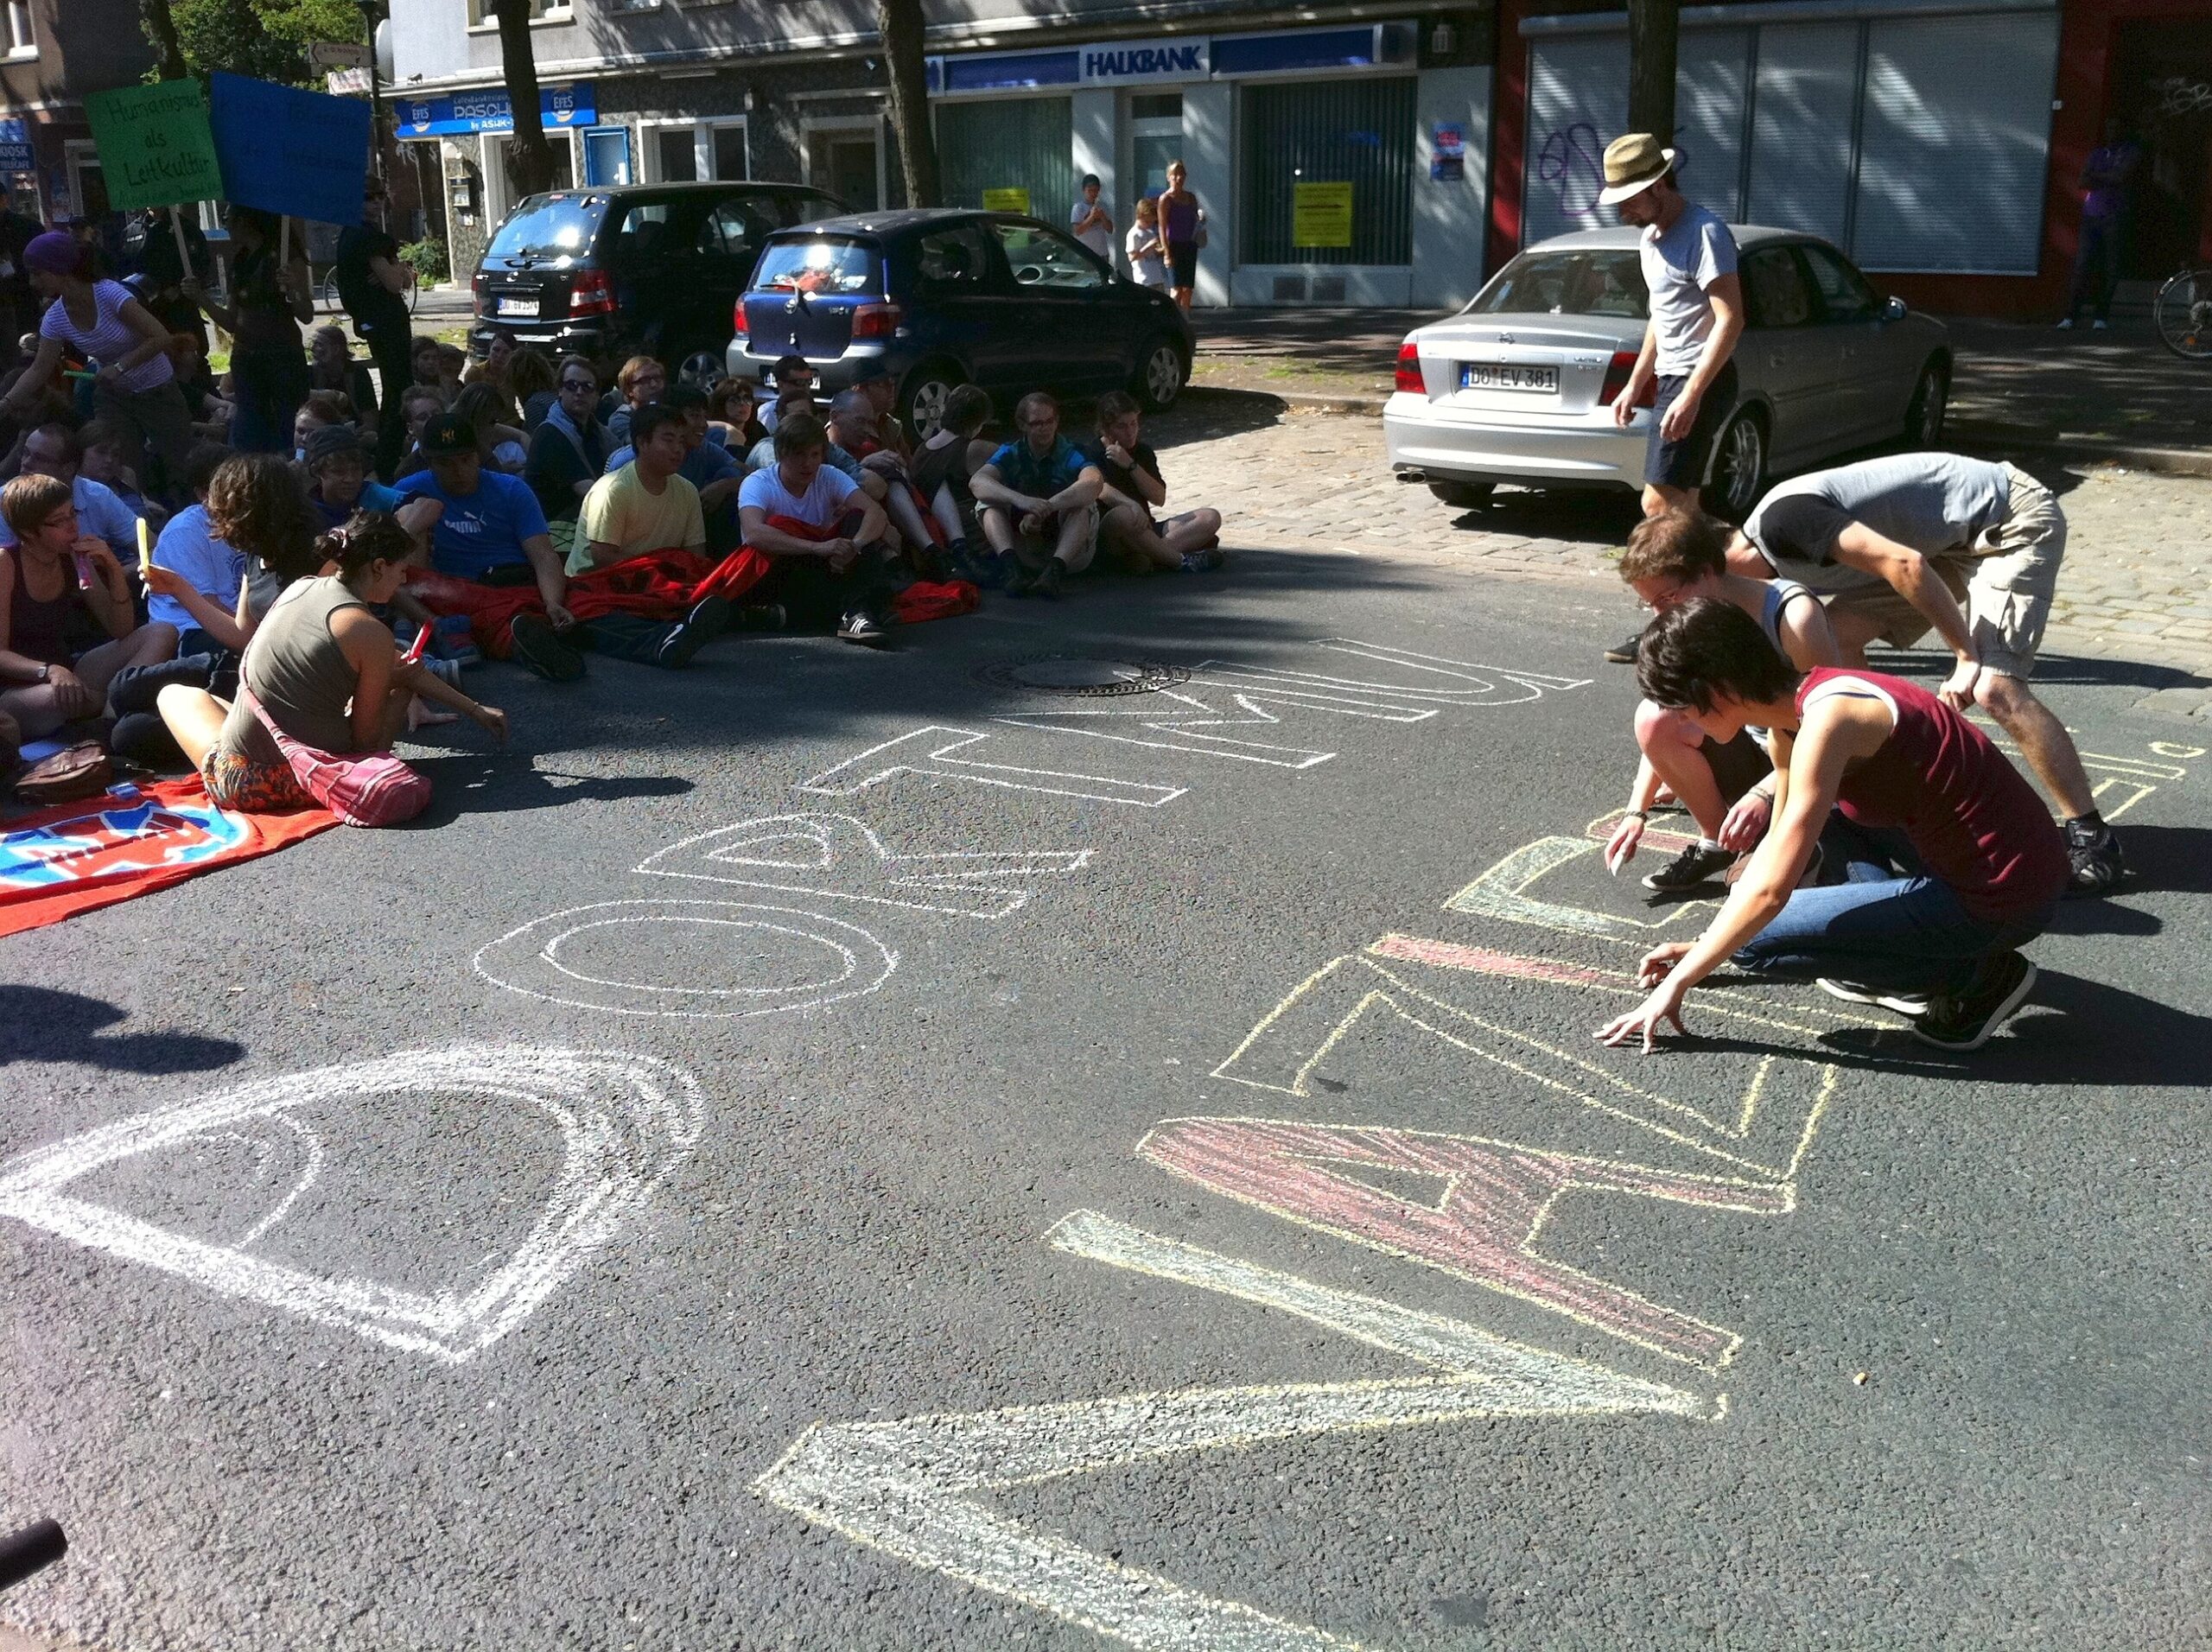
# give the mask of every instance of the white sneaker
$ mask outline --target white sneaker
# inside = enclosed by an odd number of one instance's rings
[[[2092,329],[2097,331],[2109,330],[2110,323],[2103,320],[2094,320],[2092,324]]]
[[[2075,324],[2073,318],[2069,316],[2063,319],[2056,324],[2056,330],[2065,330],[2071,329]]]

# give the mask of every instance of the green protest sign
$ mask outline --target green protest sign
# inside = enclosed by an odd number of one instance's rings
[[[220,198],[225,195],[205,95],[196,79],[185,79],[92,93],[85,100],[111,206],[123,211]]]

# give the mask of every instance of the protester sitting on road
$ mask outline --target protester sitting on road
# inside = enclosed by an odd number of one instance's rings
[[[242,649],[251,631],[251,617],[240,613],[248,570],[248,556],[213,532],[207,503],[214,476],[232,455],[220,446],[203,442],[188,454],[185,476],[194,503],[177,513],[164,528],[152,550],[150,568],[144,571],[149,617],[178,631],[178,657],[217,656]]]
[[[698,491],[709,550],[720,554],[734,548],[741,537],[735,510],[735,495],[747,472],[744,461],[709,439],[708,397],[688,384],[671,387],[662,404],[678,413],[685,447],[679,474]],[[634,458],[633,449],[626,445],[609,457],[608,471],[616,470]]]
[[[777,427],[786,397],[802,391],[811,403],[817,375],[811,365],[804,356],[793,353],[779,357],[772,367],[770,381],[775,391],[775,401],[762,416],[766,431],[772,435]]]
[[[486,467],[511,475],[521,475],[527,463],[529,438],[519,424],[519,418],[504,387],[493,380],[485,379],[466,385],[453,404],[452,411],[470,423],[479,435],[480,455]]]
[[[880,611],[887,596],[884,581],[888,520],[881,507],[862,493],[850,479],[827,465],[828,431],[815,416],[794,408],[777,425],[774,463],[749,474],[739,492],[744,543],[773,560],[773,572],[755,589],[754,600],[780,604],[794,625],[834,624],[842,640],[880,647],[888,638]]]
[[[1122,391],[1109,391],[1099,398],[1096,410],[1096,436],[1084,455],[1103,476],[1101,537],[1121,553],[1132,571],[1208,571],[1220,568],[1225,560],[1218,544],[1223,518],[1217,511],[1204,507],[1161,519],[1153,513],[1166,503],[1167,491],[1155,453],[1141,438],[1141,410],[1135,398]]]
[[[599,383],[590,362],[580,355],[563,358],[558,370],[556,402],[532,435],[524,474],[549,523],[574,523],[582,499],[607,468],[606,461],[612,445],[595,415]]]
[[[997,444],[977,439],[992,410],[988,395],[976,385],[957,386],[946,398],[938,428],[914,453],[909,476],[943,532],[954,571],[960,577],[983,583],[993,570],[979,566],[974,545],[981,535],[976,515],[977,506],[969,484],[974,472],[988,462]]]
[[[416,335],[409,346],[410,384],[438,392],[442,407],[448,399],[442,380],[442,367],[443,346],[433,336]]]
[[[286,735],[311,749],[340,756],[386,752],[404,727],[414,696],[448,706],[473,718],[503,742],[508,728],[504,712],[473,700],[421,662],[400,658],[392,632],[371,610],[391,600],[404,581],[414,543],[405,526],[382,513],[364,513],[316,541],[315,555],[337,571],[297,581],[283,594],[253,637],[240,669],[243,685]],[[159,694],[159,713],[177,743],[203,777],[210,799],[223,808],[277,812],[309,806],[312,800],[270,734],[241,696],[229,705],[203,689],[172,685]]]
[[[180,331],[170,334],[167,347],[180,391],[184,398],[194,439],[204,441],[222,441],[226,437],[233,409],[219,394],[215,378],[207,367],[203,340],[195,333]]]
[[[396,490],[371,479],[368,473],[370,448],[367,436],[352,425],[338,424],[318,429],[309,436],[303,452],[311,502],[325,531],[344,524],[359,510],[390,513],[397,511],[402,497]]]
[[[575,575],[649,551],[668,549],[702,550],[707,542],[698,490],[679,472],[686,455],[684,420],[677,409],[657,403],[635,411],[632,423],[637,446],[621,451],[632,455],[594,484],[582,503],[575,546],[568,556],[567,571]]]
[[[81,427],[77,433],[80,451],[79,474],[106,487],[135,515],[145,518],[152,530],[157,532],[169,513],[160,505],[146,498],[140,490],[138,479],[124,464],[124,442],[114,428],[105,420],[95,420]],[[182,492],[181,478],[176,487]]]
[[[2077,750],[2064,727],[2026,688],[2050,612],[2066,544],[2067,524],[2050,491],[2013,466],[1942,454],[1914,452],[1815,472],[1777,486],[1752,513],[1730,554],[1735,571],[1766,577],[1782,568],[1829,599],[1829,615],[1846,662],[1862,663],[1870,641],[1905,648],[1934,628],[1957,660],[1940,694],[1956,708],[1980,706],[2013,740],[2064,816],[2072,893],[2101,895],[2118,886],[2125,869],[2120,842],[2098,810]]]
[[[469,363],[467,353],[459,346],[440,342],[436,347],[436,387],[443,393],[448,409],[454,403],[466,383],[466,374]]]
[[[308,340],[310,391],[329,391],[344,395],[350,403],[353,421],[373,443],[378,426],[379,403],[368,362],[353,358],[345,329],[332,323],[314,327]]]
[[[944,573],[930,526],[910,485],[901,460],[880,442],[873,403],[864,391],[854,388],[839,393],[832,401],[827,429],[830,438],[826,462],[854,480],[868,498],[882,505],[926,576],[941,577]]]
[[[602,416],[611,447],[618,448],[629,442],[630,421],[637,409],[664,400],[668,386],[667,369],[657,359],[648,355],[633,355],[624,363],[617,376],[617,387],[621,396],[621,405]]]
[[[1046,392],[1034,391],[1022,397],[1014,410],[1019,438],[1001,447],[972,478],[971,489],[982,507],[983,531],[1014,595],[1052,598],[1060,594],[1065,577],[1089,567],[1096,550],[1103,477],[1060,432],[1058,401]],[[1017,570],[1035,569],[1027,578],[1017,578]]]
[[[446,401],[436,389],[425,386],[411,386],[401,395],[400,411],[405,428],[404,451],[396,475],[410,474],[426,467],[420,448],[421,435],[429,420],[448,410]]]
[[[1777,779],[1766,748],[1747,731],[1723,747],[1705,737],[1692,718],[1646,700],[1637,709],[1633,726],[1641,756],[1628,808],[1605,848],[1606,868],[1615,874],[1633,858],[1662,784],[1695,821],[1700,836],[1667,864],[1642,880],[1645,887],[1667,893],[1689,889],[1719,875],[1757,845],[1770,824]],[[1646,518],[1632,531],[1620,563],[1620,575],[1649,608],[1662,613],[1691,600],[1713,598],[1732,602],[1757,621],[1775,650],[1801,671],[1842,664],[1842,656],[1817,596],[1802,585],[1783,580],[1756,580],[1727,572],[1725,560],[1732,530],[1692,506]]]
[[[557,398],[557,373],[555,363],[536,347],[525,346],[518,347],[510,359],[506,375],[506,387],[512,401],[520,410],[523,429],[534,434]]]
[[[824,423],[829,440],[825,461],[855,482],[872,499],[881,504],[888,491],[888,484],[880,473],[869,472],[861,463],[861,454],[876,448],[873,409],[866,395],[857,391],[846,391],[832,397]]]
[[[0,553],[0,712],[13,720],[22,739],[37,740],[71,722],[101,715],[111,679],[123,669],[169,659],[175,652],[179,633],[168,623],[137,624],[133,588],[116,552],[100,537],[80,532],[70,484],[52,476],[26,474],[0,487],[0,515],[10,530],[10,548]],[[72,652],[71,635],[96,625],[110,639],[81,652]]]
[[[488,383],[508,390],[508,371],[517,347],[512,338],[505,334],[494,333],[487,345],[486,359],[466,366],[462,378],[463,387],[480,383]]]
[[[1690,715],[1704,734],[1724,746],[1749,725],[1770,729],[1780,784],[1773,824],[1726,901],[1696,942],[1663,944],[1645,956],[1639,974],[1650,995],[1599,1032],[1611,1045],[1642,1037],[1645,1050],[1663,1023],[1683,1032],[1681,1011],[1688,990],[1725,962],[1753,975],[1816,981],[1834,995],[1906,1013],[1922,1041],[1954,1052],[1978,1049],[2031,993],[2037,974],[2018,950],[2047,926],[2069,878],[2065,841],[2024,778],[1977,728],[1926,689],[1901,679],[1842,667],[1800,673],[1775,652],[1758,623],[1732,602],[1700,598],[1662,613],[1643,634],[1637,671],[1646,699]],[[1800,888],[1817,844],[1846,871],[1844,883]]]
[[[207,505],[209,531],[214,537],[246,553],[250,616],[256,620],[265,613],[283,588],[319,571],[313,546],[321,529],[298,467],[277,454],[232,454],[219,466],[209,483]]]
[[[22,448],[20,475],[52,477],[70,486],[79,531],[102,539],[120,560],[137,561],[137,518],[110,488],[80,474],[81,452],[78,433],[67,425],[54,421],[27,432]],[[13,529],[0,516],[0,547],[14,543]]]
[[[866,394],[874,414],[878,442],[903,462],[910,461],[914,448],[911,434],[895,412],[898,398],[898,381],[879,359],[863,363],[856,371],[854,385]]]
[[[318,429],[342,426],[358,429],[355,411],[349,397],[342,392],[325,391],[311,391],[302,403],[295,417],[292,435],[293,455],[296,461],[302,460],[309,439]]]
[[[709,394],[709,414],[716,439],[733,454],[742,456],[769,435],[759,415],[759,389],[753,380],[734,378],[722,380]]]

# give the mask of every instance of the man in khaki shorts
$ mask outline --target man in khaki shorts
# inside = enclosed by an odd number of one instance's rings
[[[2104,893],[2116,886],[2125,867],[2119,841],[2096,810],[2078,753],[2063,726],[2026,688],[2048,616],[2064,550],[2067,525],[2049,489],[2012,466],[1938,453],[1915,453],[1867,461],[1794,478],[1769,492],[1730,547],[1730,569],[1761,578],[1783,573],[1822,594],[1845,661],[1859,665],[1872,640],[1907,647],[1933,628],[1957,658],[1940,696],[1958,710],[1979,704],[2014,740],[2064,816],[2074,893]]]

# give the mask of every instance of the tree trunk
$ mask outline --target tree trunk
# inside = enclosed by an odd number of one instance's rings
[[[156,48],[160,79],[166,80],[184,79],[188,72],[168,0],[141,0],[142,20],[148,37]]]
[[[1649,133],[1670,148],[1675,124],[1675,92],[1680,0],[1629,0],[1630,92],[1629,130]]]
[[[899,149],[907,205],[915,208],[941,204],[938,158],[930,120],[924,47],[925,23],[920,0],[877,0],[877,21],[888,73],[890,116]]]
[[[504,74],[513,117],[513,137],[506,150],[506,170],[517,200],[550,189],[555,174],[555,157],[543,130],[540,93],[530,31],[531,0],[495,0]]]

